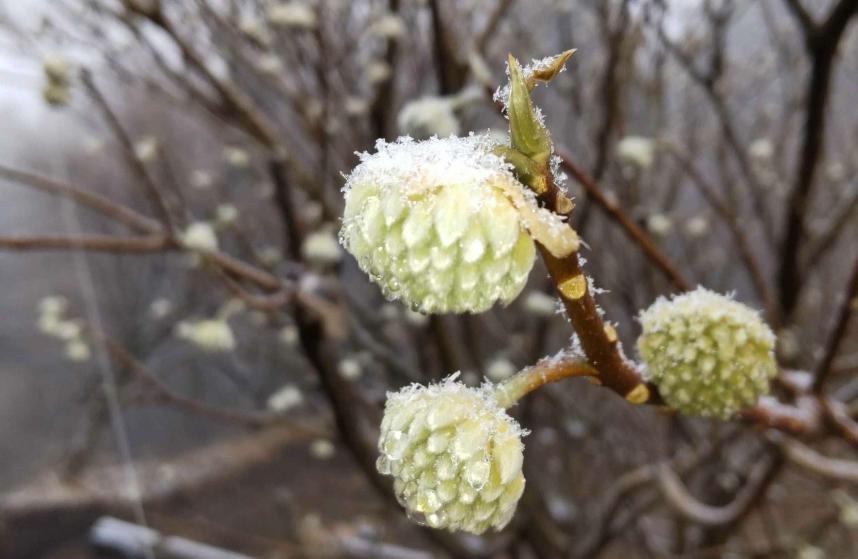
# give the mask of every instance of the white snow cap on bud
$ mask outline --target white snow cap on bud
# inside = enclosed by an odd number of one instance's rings
[[[412,519],[435,528],[480,534],[489,529],[500,530],[511,520],[524,489],[522,429],[495,401],[489,384],[479,388],[471,388],[455,380],[458,375],[454,375],[440,383],[428,386],[412,385],[394,393],[389,393],[382,422],[377,466],[380,473],[393,476],[396,496]]]
[[[769,390],[769,381],[777,372],[773,353],[775,336],[756,311],[730,298],[699,287],[694,291],[670,299],[660,298],[639,316],[643,331],[637,343],[641,357],[646,366],[647,379],[653,382],[668,405],[684,414],[728,418],[736,412],[753,404]]]
[[[638,136],[628,136],[621,139],[616,146],[616,152],[618,157],[625,162],[639,167],[645,169],[651,166],[654,160],[656,144],[654,140],[650,138]]]
[[[192,250],[204,252],[212,252],[217,250],[218,246],[218,242],[216,234],[211,224],[202,221],[191,223],[181,235],[181,242],[185,248]]]
[[[416,142],[410,138],[401,138],[394,143],[378,142],[376,154],[361,154],[361,162],[348,177],[344,190],[346,203],[340,240],[390,300],[400,299],[413,309],[425,313],[464,312],[482,312],[498,301],[509,303],[519,294],[533,265],[535,249],[531,235],[557,255],[566,255],[577,249],[578,240],[572,229],[557,215],[537,207],[534,196],[515,179],[504,160],[490,152],[493,145],[487,137],[474,135],[464,138],[453,137]]]
[[[442,138],[459,134],[461,126],[459,120],[454,111],[455,104],[452,98],[428,96],[407,103],[401,110],[397,118],[397,122],[400,133],[419,140],[427,139],[433,136],[437,136]]]

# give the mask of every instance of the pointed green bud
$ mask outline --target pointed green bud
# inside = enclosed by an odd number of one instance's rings
[[[518,62],[513,56],[509,54],[508,63],[510,84],[507,111],[510,124],[510,135],[512,146],[541,166],[547,165],[551,152],[551,142],[547,129],[542,123],[533,105],[527,81]]]

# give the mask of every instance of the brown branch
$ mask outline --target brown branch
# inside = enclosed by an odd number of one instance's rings
[[[686,291],[690,289],[690,285],[666,255],[656,246],[647,233],[632,220],[617,204],[606,196],[592,178],[575,163],[569,153],[565,149],[557,148],[556,153],[560,157],[562,167],[567,171],[584,187],[588,194],[599,206],[603,208],[612,219],[620,225],[630,238],[658,268],[679,291]]]
[[[0,177],[54,195],[66,198],[95,210],[104,215],[112,218],[144,233],[154,233],[162,231],[162,227],[159,222],[123,205],[115,203],[99,195],[53,179],[25,171],[18,170],[4,165],[0,165]]]
[[[706,504],[700,501],[690,493],[678,475],[668,465],[662,465],[658,468],[657,479],[661,493],[665,500],[673,509],[684,517],[696,523],[708,526],[723,526],[734,522],[749,506],[758,495],[762,485],[768,477],[769,470],[773,464],[769,462],[764,461],[757,464],[752,470],[746,483],[738,492],[730,503],[720,506],[714,506]]]
[[[502,408],[507,408],[513,405],[523,396],[544,385],[568,378],[579,377],[598,378],[598,372],[584,360],[580,355],[562,355],[544,358],[532,366],[521,371],[498,385],[495,389],[495,397]]]
[[[850,319],[858,306],[858,260],[857,258],[847,284],[844,300],[841,304],[833,330],[828,339],[823,357],[816,370],[812,390],[817,394],[821,393],[828,378],[833,370],[832,365],[848,328]]]
[[[765,191],[755,173],[749,160],[746,150],[740,141],[736,126],[721,95],[718,85],[720,75],[713,72],[723,71],[723,67],[713,63],[708,72],[703,72],[696,68],[692,59],[665,35],[663,25],[657,27],[657,36],[662,44],[691,78],[702,90],[716,114],[725,141],[746,183],[755,211],[761,221],[765,239],[772,246],[776,240],[773,225],[768,215],[764,202]],[[715,42],[716,48],[723,49],[723,36],[719,36],[719,41]],[[723,54],[715,53],[713,60],[723,59]]]
[[[84,250],[100,252],[130,252],[134,253],[162,251],[171,247],[170,237],[166,235],[152,235],[141,237],[123,237],[104,235],[81,235],[77,236],[55,235],[47,235],[43,236],[8,236],[0,237],[0,249],[15,250],[60,250],[65,249]]]
[[[108,338],[101,333],[94,336],[101,341],[109,354],[122,366],[126,368],[153,390],[162,399],[167,403],[194,414],[232,423],[236,423],[255,428],[262,427],[272,423],[279,419],[276,415],[259,411],[251,411],[226,408],[206,403],[178,393],[168,386],[143,364],[116,341]],[[301,427],[292,425],[296,432],[301,432]]]
[[[805,469],[823,477],[850,483],[858,483],[858,461],[832,458],[823,455],[796,440],[778,435],[771,435],[769,438],[779,444],[787,458],[793,463]]]
[[[716,193],[718,189],[709,183],[679,148],[671,143],[663,142],[668,152],[675,157],[684,171],[698,188],[703,197],[722,219],[727,227],[735,243],[736,250],[745,266],[756,291],[765,308],[768,321],[774,325],[778,325],[779,317],[779,311],[764,274],[757,259],[754,255],[748,238],[733,210]]]
[[[577,252],[558,259],[539,243],[538,249],[556,287],[588,361],[598,372],[597,379],[601,383],[629,401],[638,404],[646,402],[650,399],[651,394],[634,364],[623,355],[618,346],[618,337],[613,327],[603,321],[590,288],[588,278],[583,274]],[[547,170],[545,174],[546,191],[538,196],[540,203],[552,212],[559,213],[557,201],[564,198]],[[568,215],[571,208],[559,215]]]
[[[81,82],[91,98],[102,114],[112,132],[121,145],[124,159],[134,173],[143,184],[150,200],[161,221],[171,229],[173,222],[169,206],[160,190],[139,158],[135,155],[133,142],[124,127],[104,96],[96,85],[89,71],[84,69],[81,73]]]
[[[790,2],[792,13],[797,15],[805,36],[806,49],[812,63],[810,75],[806,88],[804,133],[797,158],[799,162],[787,204],[783,238],[779,250],[779,266],[777,277],[782,307],[786,316],[790,315],[797,303],[803,281],[798,258],[804,234],[804,216],[807,211],[815,176],[825,140],[827,104],[837,51],[843,35],[851,17],[858,12],[858,4],[853,0],[841,0],[831,11],[822,26],[808,23],[809,16],[798,8],[798,2]]]

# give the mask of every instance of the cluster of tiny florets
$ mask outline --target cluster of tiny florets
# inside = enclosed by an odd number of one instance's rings
[[[639,316],[643,329],[637,345],[649,380],[656,384],[661,395],[669,406],[685,414],[727,418],[741,409],[755,404],[760,396],[768,392],[770,379],[777,373],[773,352],[776,337],[754,310],[730,298],[701,288],[669,299],[661,298]]]
[[[402,137],[394,143],[378,142],[376,154],[361,154],[361,161],[348,178],[344,190],[346,204],[340,241],[356,258],[361,268],[378,284],[389,299],[400,299],[415,310],[426,313],[485,311],[497,301],[508,303],[516,297],[524,286],[535,257],[534,244],[509,193],[516,192],[522,199],[524,188],[514,177],[503,160],[491,153],[492,143],[485,135],[463,138],[432,139],[421,142]]]
[[[470,388],[451,377],[444,382],[428,386],[414,385],[389,394],[382,423],[377,468],[383,474],[393,476],[396,496],[412,518],[433,527],[480,534],[490,529],[502,529],[511,519],[524,489],[522,429],[495,401],[489,385],[483,388]]]

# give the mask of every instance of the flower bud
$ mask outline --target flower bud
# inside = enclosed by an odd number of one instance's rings
[[[493,145],[484,135],[464,138],[431,139],[420,143],[403,137],[394,143],[377,142],[377,153],[361,155],[362,163],[349,175],[345,188],[345,212],[340,237],[343,244],[356,258],[361,268],[378,284],[389,299],[400,299],[413,309],[424,313],[479,312],[486,310],[497,301],[508,303],[516,297],[524,286],[534,260],[534,244],[528,232],[554,252],[568,253],[577,248],[577,236],[558,216],[537,207],[534,198],[513,176],[503,159],[489,152]]]
[[[454,111],[454,101],[448,97],[432,97],[428,96],[407,103],[397,116],[397,124],[401,133],[419,140],[429,138],[433,136],[446,137],[459,134],[461,126],[459,120]]]
[[[499,531],[511,520],[526,483],[522,471],[523,448],[521,428],[495,401],[489,384],[482,388],[470,388],[455,380],[455,375],[440,383],[428,386],[413,385],[388,395],[379,443],[380,456],[376,465],[380,473],[393,476],[396,496],[412,518],[431,527],[480,534],[491,528]]]
[[[754,310],[729,298],[700,287],[695,291],[677,296],[670,300],[660,298],[639,316],[643,331],[637,343],[641,357],[646,366],[648,379],[658,386],[659,392],[668,405],[684,414],[727,418],[741,409],[752,405],[769,390],[769,380],[777,373],[773,353],[775,336]]]

